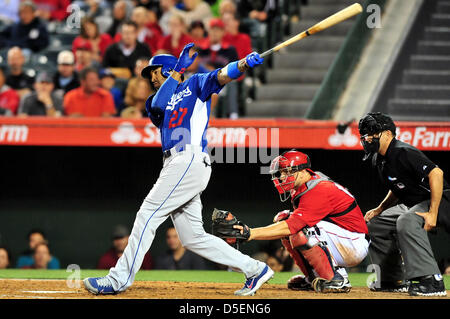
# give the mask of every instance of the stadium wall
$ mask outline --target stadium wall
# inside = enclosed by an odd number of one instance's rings
[[[63,269],[69,264],[77,264],[84,268],[94,268],[100,255],[110,247],[110,235],[115,224],[123,224],[131,228],[137,211],[148,192],[157,179],[162,163],[160,148],[69,147],[3,146],[0,149],[0,166],[2,171],[0,181],[0,243],[9,247],[15,260],[27,246],[26,236],[29,230],[36,227],[42,229],[47,233],[52,253],[60,259]],[[232,164],[221,164],[215,163],[208,187],[202,195],[205,230],[210,231],[210,217],[214,207],[230,210],[251,226],[262,226],[270,223],[277,212],[289,208],[289,203],[281,203],[268,175],[259,173],[261,164],[236,163]],[[355,196],[364,211],[376,206],[387,192],[379,183],[376,173],[368,164],[361,161],[363,151],[307,149],[314,169],[321,171],[349,189]],[[430,234],[437,260],[450,257],[448,246],[449,235],[445,233]],[[449,174],[450,152],[429,150],[426,154]],[[169,218],[161,227],[150,251],[154,257],[165,250],[164,231],[171,223]],[[243,246],[244,253],[255,253],[265,242],[251,242]]]

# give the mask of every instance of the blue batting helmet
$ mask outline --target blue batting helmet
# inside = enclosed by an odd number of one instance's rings
[[[162,67],[161,72],[164,77],[169,77],[170,73],[169,72],[173,70],[178,60],[175,56],[168,54],[161,54],[154,56],[150,59],[149,64],[148,66],[144,68],[141,72],[141,76],[145,78],[151,78],[151,71],[156,68]]]

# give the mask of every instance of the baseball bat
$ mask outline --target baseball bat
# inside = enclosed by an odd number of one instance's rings
[[[287,40],[264,52],[259,56],[263,58],[306,37],[314,34],[333,26],[362,12],[362,7],[359,3],[355,3],[321,21],[316,24],[308,29]]]

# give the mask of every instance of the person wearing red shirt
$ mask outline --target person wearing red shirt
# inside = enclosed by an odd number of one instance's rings
[[[162,38],[159,45],[159,50],[163,50],[164,52],[178,57],[182,51],[185,45],[193,41],[192,37],[187,33],[187,29],[186,25],[182,16],[178,14],[172,14],[169,19],[169,26],[170,34]]]
[[[225,34],[223,38],[223,41],[228,43],[234,46],[237,52],[240,59],[246,56],[252,52],[252,46],[251,39],[249,35],[245,33],[239,32],[239,28],[240,22],[232,13],[226,12],[221,18],[224,24],[225,28]]]
[[[80,35],[76,37],[72,43],[72,50],[75,56],[77,49],[84,48],[88,45],[85,43],[89,43],[91,50],[93,54],[93,59],[98,62],[101,62],[106,50],[109,45],[113,43],[111,36],[107,33],[100,34],[98,26],[94,19],[89,17],[84,17],[81,23]]]
[[[37,10],[36,11],[36,15],[45,20],[53,20],[62,21],[69,15],[70,11],[68,13],[67,9],[71,2],[70,0],[33,0],[33,2],[36,6]]]
[[[18,93],[5,84],[6,79],[4,69],[0,67],[0,115],[12,115],[16,114],[20,101],[20,97]]]
[[[273,159],[269,172],[283,202],[290,198],[294,209],[293,212],[286,210],[279,213],[274,217],[274,224],[265,227],[253,228],[246,226],[234,226],[248,235],[248,240],[265,240],[282,239],[282,243],[304,274],[292,277],[288,282],[288,288],[294,290],[314,290],[318,292],[349,292],[351,287],[345,267],[355,267],[367,256],[369,243],[368,230],[361,211],[354,197],[347,189],[331,180],[322,173],[311,170],[311,163],[309,157],[305,154],[296,150],[290,150]]]
[[[115,266],[118,260],[123,253],[128,243],[129,233],[128,229],[122,225],[117,225],[114,229],[112,236],[112,246],[106,253],[102,255],[97,264],[97,269],[109,269]],[[149,252],[147,252],[144,258],[141,268],[145,270],[153,269],[153,261],[151,256]]]
[[[140,6],[133,9],[130,20],[136,24],[137,28],[137,39],[140,43],[144,43],[147,45],[151,52],[156,52],[163,37],[161,28],[158,26],[154,12],[145,8],[145,7]],[[114,38],[114,42],[120,42],[122,38],[121,32],[117,32]]]
[[[112,117],[116,112],[113,98],[110,92],[100,88],[100,83],[99,76],[96,69],[88,67],[82,70],[80,73],[81,86],[66,93],[63,103],[65,112],[67,115],[75,117]]]

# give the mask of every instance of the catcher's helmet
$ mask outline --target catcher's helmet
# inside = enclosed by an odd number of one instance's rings
[[[269,171],[272,176],[272,180],[274,184],[280,195],[281,201],[286,201],[290,196],[290,192],[294,187],[295,181],[295,177],[292,173],[306,169],[313,173],[311,169],[311,163],[308,155],[294,149],[283,153],[279,156],[272,160]],[[284,174],[284,178],[285,179],[281,180],[282,174]]]
[[[141,72],[141,76],[145,78],[151,78],[151,72],[153,69],[161,67],[161,74],[166,78],[170,76],[170,70],[171,72],[174,68],[178,60],[175,56],[168,54],[161,54],[154,56],[150,59],[149,64],[148,66],[144,68]]]

